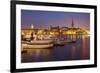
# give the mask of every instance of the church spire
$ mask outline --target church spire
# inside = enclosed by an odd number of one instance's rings
[[[73,28],[74,26],[74,22],[72,17],[72,23],[71,27]]]

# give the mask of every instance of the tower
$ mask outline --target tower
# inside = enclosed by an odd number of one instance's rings
[[[31,29],[34,29],[34,25],[32,23],[31,25]]]
[[[73,29],[74,25],[74,22],[72,18],[72,22],[71,26]]]

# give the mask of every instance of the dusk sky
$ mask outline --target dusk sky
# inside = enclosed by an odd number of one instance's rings
[[[67,27],[71,27],[72,21],[73,18],[74,24],[75,27],[79,27],[89,29],[90,27],[90,14],[88,13],[82,13],[76,12],[78,13],[74,12],[60,12],[56,11],[58,12],[54,11],[44,11],[30,10],[21,10],[21,24],[22,28],[26,27],[30,27],[31,25],[32,24],[33,24],[35,28],[47,28],[51,25],[54,26]]]

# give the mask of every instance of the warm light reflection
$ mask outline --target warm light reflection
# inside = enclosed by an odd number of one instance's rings
[[[88,38],[88,36],[84,36],[82,37],[82,51],[81,51],[82,52],[82,55],[81,56],[82,56],[82,58],[88,58],[88,55],[89,55],[89,49],[90,47],[87,47],[87,46],[90,46],[90,44],[89,44],[89,40],[85,38]],[[86,40],[85,39],[86,39]]]
[[[27,51],[27,56],[32,58],[35,59],[33,58],[37,59],[41,59],[39,58],[43,56],[44,58],[42,59],[46,59],[44,60],[49,59],[50,55],[52,49],[26,49]]]
[[[22,62],[35,62],[50,61],[58,61],[62,60],[60,61],[67,60],[83,60],[91,58],[90,57],[90,40],[89,42],[90,37],[89,39],[90,36],[86,35],[76,35],[78,36],[74,35],[65,35],[65,37],[67,37],[69,39],[76,40],[76,42],[75,43],[71,43],[67,44],[64,46],[55,46],[51,48],[43,49],[45,48],[41,49],[37,49],[31,48],[33,49],[28,49],[22,48],[25,50],[27,50],[27,53],[23,54],[22,52]]]

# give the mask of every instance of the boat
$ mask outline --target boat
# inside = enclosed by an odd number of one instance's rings
[[[22,44],[22,47],[25,49],[34,49],[32,48],[37,49],[35,48],[40,49],[41,47],[41,49],[45,48],[49,48],[53,46],[53,44],[48,44],[44,45],[46,44],[42,45],[32,45],[26,44]]]
[[[67,41],[69,40],[56,40],[54,43],[55,46],[63,46],[67,44],[77,43],[76,42],[76,41],[71,40]]]
[[[35,44],[36,46],[36,44],[40,45],[49,44],[53,43],[53,40],[33,40],[29,42],[27,42],[27,44],[34,45]]]
[[[55,41],[54,45],[57,46],[64,46],[65,45],[64,41],[56,40],[58,41]]]
[[[48,48],[53,47],[53,40],[32,40],[34,41],[26,42],[22,43],[22,48],[28,49],[29,47],[29,49],[36,48],[34,49],[38,48],[36,49],[44,48]]]

